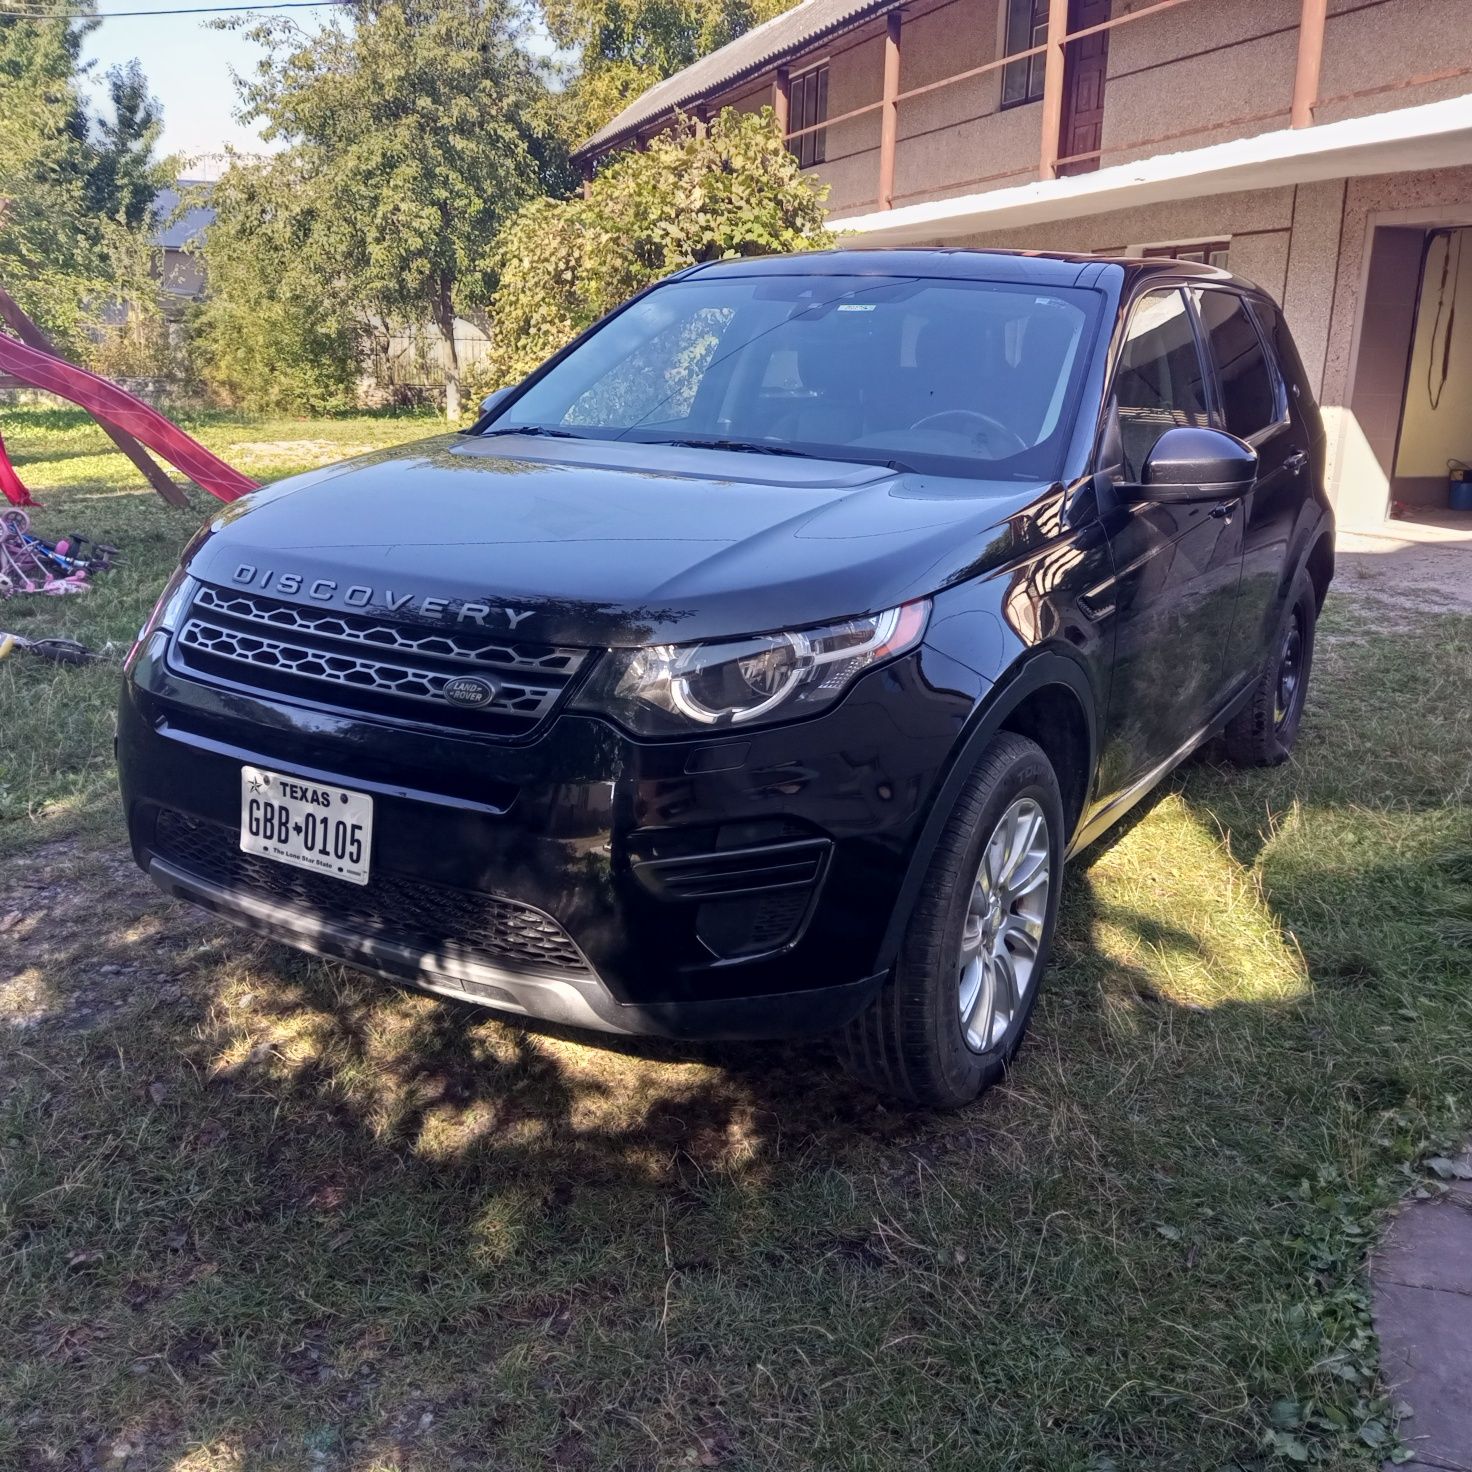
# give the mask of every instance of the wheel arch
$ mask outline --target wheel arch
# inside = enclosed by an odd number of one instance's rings
[[[1321,611],[1324,605],[1335,568],[1334,536],[1332,529],[1325,529],[1315,539],[1303,563],[1314,585],[1317,607]]]
[[[888,969],[896,959],[909,918],[940,836],[961,788],[987,745],[1001,732],[1011,732],[1035,741],[1050,758],[1063,793],[1067,828],[1063,846],[1066,851],[1084,813],[1097,759],[1097,696],[1087,673],[1075,658],[1058,652],[1040,651],[1022,663],[1009,678],[995,686],[976,711],[956,745],[935,790],[922,831],[913,848],[881,946],[876,969]]]

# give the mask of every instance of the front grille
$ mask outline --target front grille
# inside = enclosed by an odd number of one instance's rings
[[[363,887],[240,852],[236,830],[171,810],[162,810],[157,820],[154,849],[157,856],[188,874],[234,890],[270,899],[365,936],[410,946],[438,954],[458,953],[515,970],[587,975],[590,969],[573,941],[553,918],[532,907],[501,896],[470,892],[390,874],[374,873]]]
[[[189,672],[237,686],[298,697],[350,711],[392,716],[498,735],[523,735],[535,729],[554,709],[587,657],[584,650],[520,644],[474,629],[447,630],[387,622],[372,616],[307,609],[253,594],[201,585],[174,639],[175,659]],[[480,705],[450,699],[452,693],[465,694],[467,685],[484,700]]]

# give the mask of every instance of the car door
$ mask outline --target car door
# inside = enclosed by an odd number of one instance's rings
[[[1132,305],[1117,356],[1109,401],[1117,408],[1119,430],[1116,505],[1105,517],[1114,560],[1115,666],[1100,762],[1098,796],[1106,801],[1175,756],[1201,733],[1224,702],[1229,680],[1225,668],[1242,560],[1240,505],[1211,498],[1198,501],[1149,501],[1138,492],[1146,460],[1160,434],[1175,426],[1211,426],[1213,415],[1212,390],[1192,301],[1183,286],[1146,291]]]
[[[1310,487],[1310,444],[1306,423],[1291,416],[1285,380],[1261,332],[1257,314],[1242,294],[1226,286],[1192,287],[1204,341],[1215,368],[1219,426],[1253,446],[1259,457],[1256,484],[1242,502],[1243,565],[1235,619],[1227,651],[1228,682],[1243,685],[1257,673],[1277,630],[1284,570],[1294,529]]]

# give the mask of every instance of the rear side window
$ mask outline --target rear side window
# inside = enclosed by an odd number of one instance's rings
[[[1246,440],[1277,422],[1280,416],[1276,379],[1269,364],[1257,326],[1243,298],[1226,290],[1204,290],[1196,293],[1203,329],[1217,367],[1225,429]]]
[[[1280,308],[1274,303],[1259,298],[1253,300],[1252,309],[1276,358],[1278,369],[1290,391],[1289,397],[1293,413],[1303,416],[1311,425],[1318,427],[1319,416],[1314,393],[1297,347]]]
[[[1205,376],[1188,308],[1182,292],[1174,289],[1144,294],[1134,306],[1116,371],[1114,396],[1118,409],[1123,454],[1128,478],[1139,481],[1145,461],[1163,431],[1178,426],[1206,426],[1209,421]]]

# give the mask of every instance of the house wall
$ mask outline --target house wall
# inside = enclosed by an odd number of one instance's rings
[[[1369,5],[1363,0],[1330,0],[1319,94],[1327,100],[1316,109],[1315,122],[1329,122],[1461,95],[1472,88],[1472,7],[1463,0],[1385,0]],[[1354,97],[1343,95],[1405,82],[1416,84]]]
[[[1036,105],[1001,110],[1001,69],[937,89],[899,105],[896,154],[896,205],[966,193],[999,181],[1015,183],[1035,173],[1040,137],[1040,114]],[[1002,10],[986,0],[951,0],[926,12],[907,13],[901,40],[901,91],[923,86],[995,61],[1003,52]]]
[[[878,109],[827,129],[825,163],[814,171],[830,183],[829,210],[833,215],[865,212],[875,207],[877,198],[881,120]],[[857,38],[829,50],[828,115],[833,118],[875,101],[882,95],[883,27],[870,27]]]
[[[1287,125],[1296,63],[1300,0],[1191,0],[1111,31],[1102,146],[1105,165],[1279,129]],[[1317,121],[1325,122],[1472,92],[1472,0],[1329,0]],[[1001,69],[899,104],[896,156],[896,204],[1016,185],[1035,175],[1041,151],[1041,103],[999,109]],[[905,10],[901,43],[901,90],[908,90],[996,60],[1003,53],[1003,0],[923,0]],[[870,212],[877,204],[880,116],[877,110],[829,129],[826,162],[814,170],[831,185],[828,208],[835,218]],[[884,23],[880,19],[788,60],[793,72],[825,59],[829,62],[829,116],[877,102],[882,94]],[[770,103],[773,72],[708,99],[710,106],[752,111]],[[1142,0],[1112,0],[1114,17],[1142,7]]]
[[[159,263],[160,283],[164,290],[176,296],[195,298],[203,294],[205,283],[204,265],[202,256],[195,252],[169,247],[161,251]]]
[[[1298,0],[1196,0],[1110,31],[1103,139],[1105,166],[1173,150],[1152,140],[1192,130],[1176,147],[1203,146],[1282,127],[1287,123],[1295,69],[1299,11]],[[1114,0],[1112,14],[1137,7]],[[1237,120],[1265,113],[1273,115],[1246,122]]]
[[[1323,412],[1329,444],[1329,482],[1342,524],[1374,527],[1382,522],[1392,495],[1425,500],[1443,477],[1427,474],[1424,466],[1444,459],[1442,437],[1422,438],[1423,425],[1413,416],[1401,437],[1404,465],[1398,480],[1393,462],[1404,397],[1422,245],[1426,231],[1439,226],[1472,225],[1472,167],[1400,173],[1177,201],[1019,230],[985,232],[943,243],[970,247],[1120,253],[1150,245],[1218,239],[1229,241],[1231,269],[1261,285],[1282,303]],[[1462,374],[1460,358],[1439,419],[1459,435],[1472,420],[1472,367]],[[1472,259],[1462,287],[1467,314],[1472,316]],[[1464,447],[1459,457],[1472,456],[1472,441],[1457,439]]]

